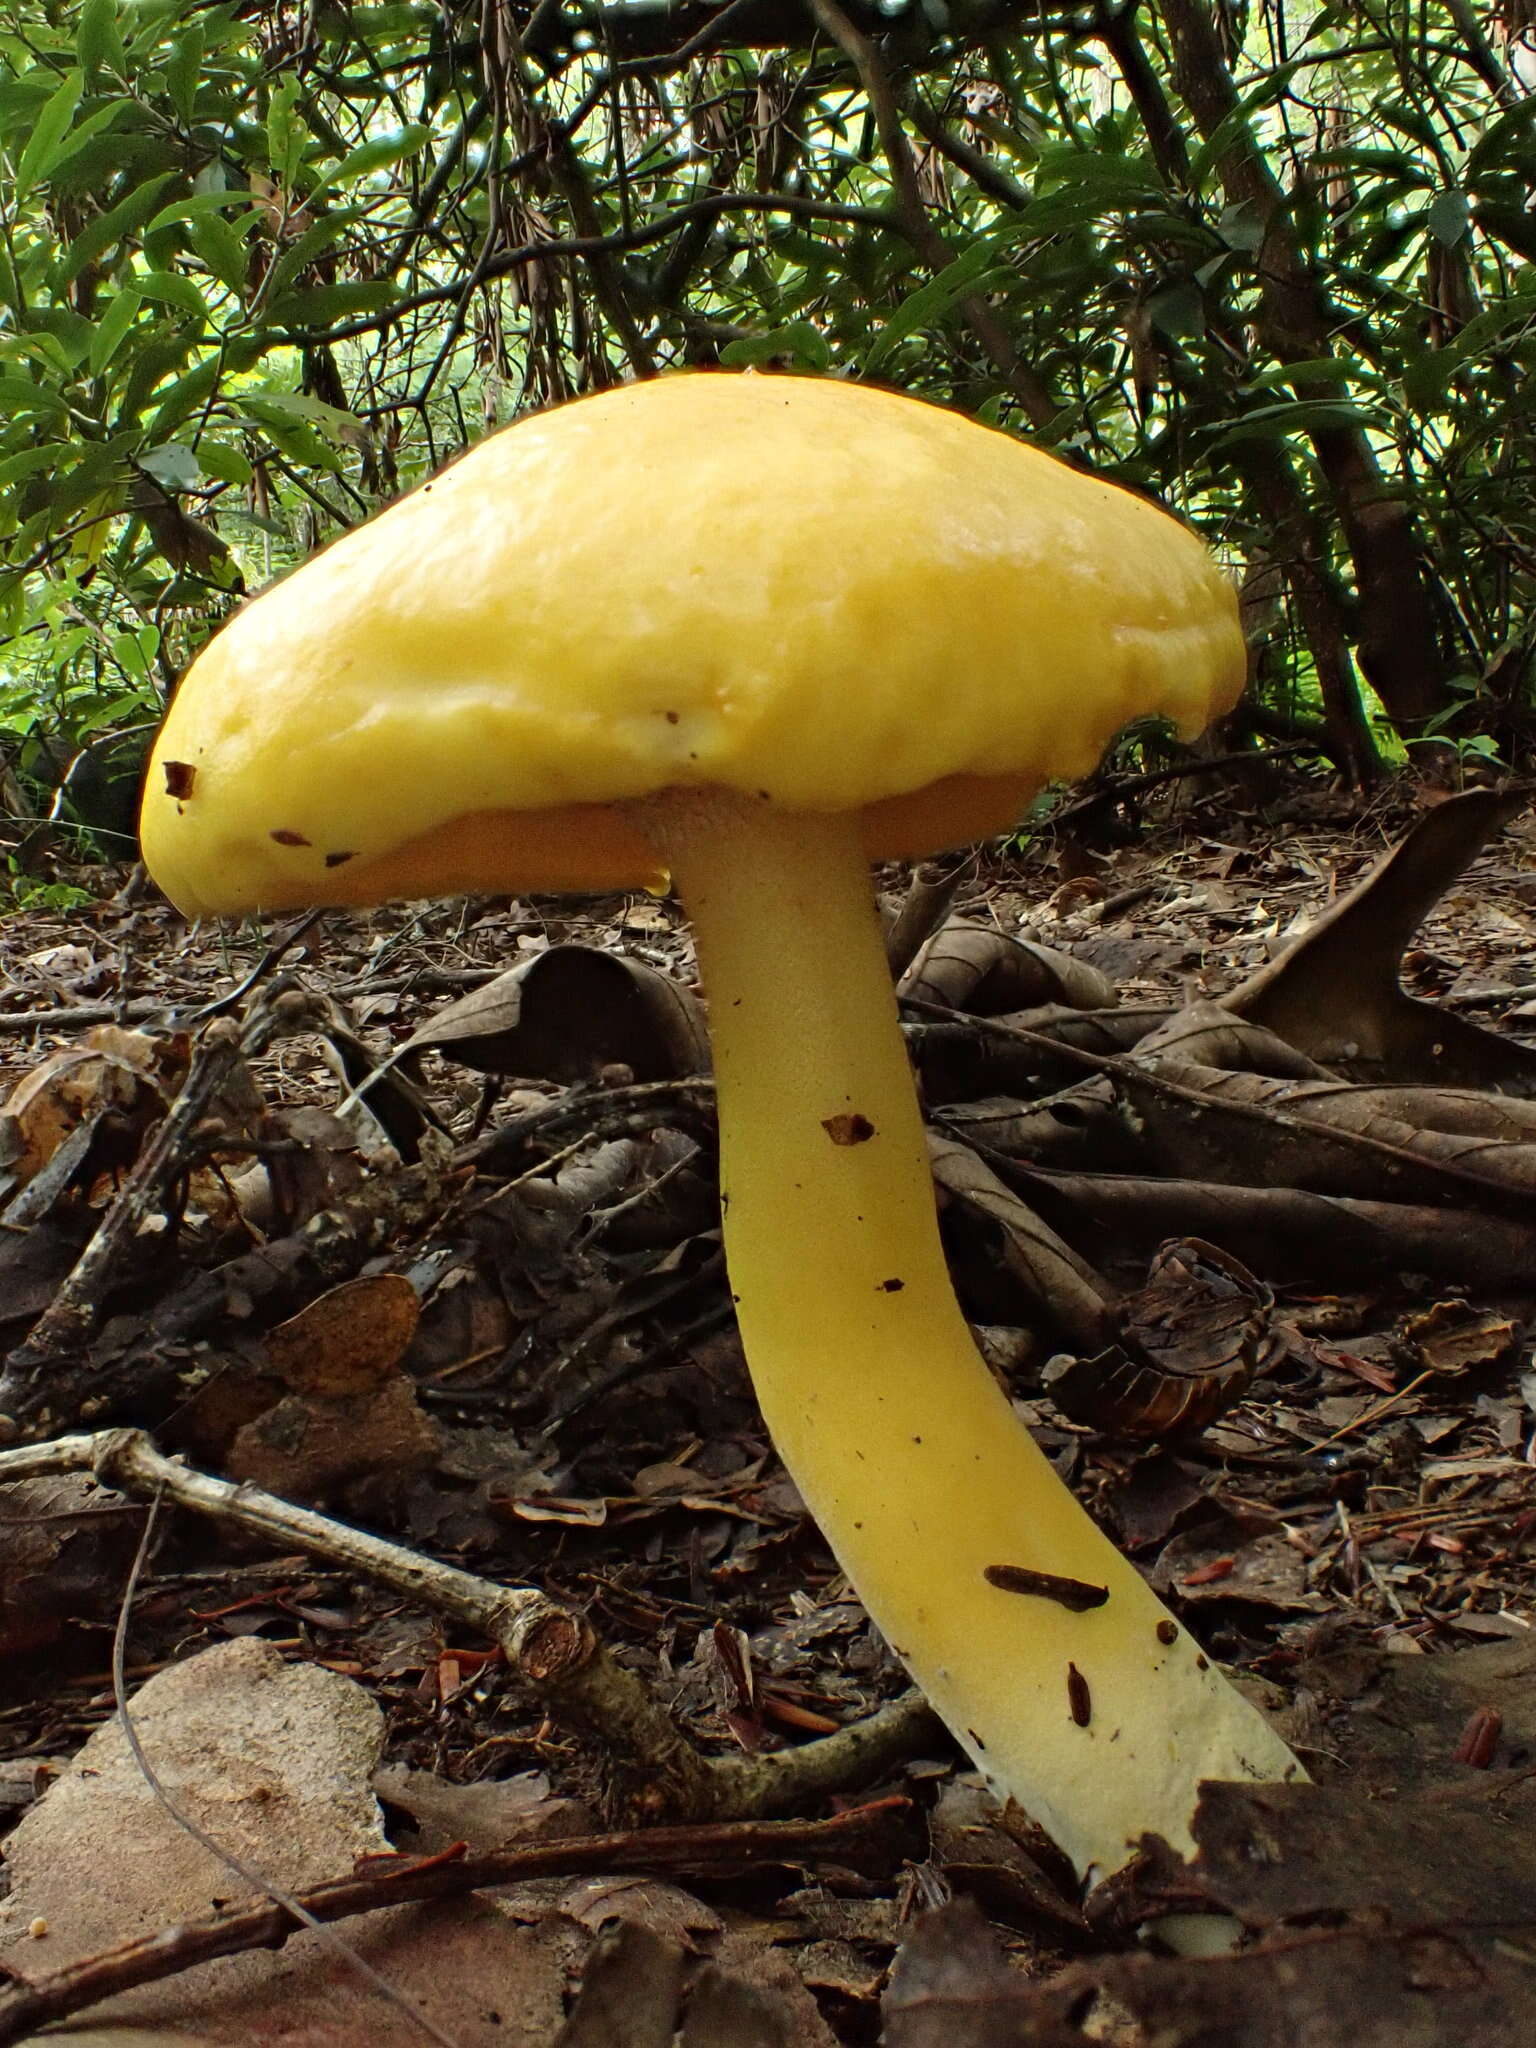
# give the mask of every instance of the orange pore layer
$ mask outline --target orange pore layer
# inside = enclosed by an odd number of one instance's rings
[[[467,894],[591,892],[666,888],[666,869],[645,829],[644,811],[665,797],[635,804],[572,806],[526,811],[481,810],[463,815],[380,855],[347,860],[316,872],[314,849],[294,847],[291,878],[270,883],[256,909],[280,910],[318,903],[361,906],[388,900]],[[1027,777],[952,777],[866,807],[861,814],[864,843],[871,859],[916,857],[1001,832],[1017,821],[1035,786]]]

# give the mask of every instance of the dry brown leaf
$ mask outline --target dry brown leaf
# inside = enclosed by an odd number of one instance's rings
[[[1411,1272],[1443,1275],[1463,1284],[1492,1287],[1527,1286],[1536,1252],[1532,1230],[1522,1222],[1467,1208],[1324,1195],[1280,1185],[1244,1186],[1183,1178],[1056,1172],[1020,1163],[1014,1170],[1042,1211],[1068,1232],[1077,1229],[1109,1236],[1121,1250],[1152,1249],[1159,1240],[1175,1234],[1198,1235],[1231,1250],[1260,1270],[1304,1271],[1317,1283],[1335,1277],[1353,1283],[1362,1273]]]
[[[960,1018],[907,1023],[906,1036],[920,1073],[926,1098],[932,1103],[965,1102],[992,1095],[1032,1098],[1048,1088],[1066,1087],[1083,1079],[1084,1064],[1071,1056],[1071,1047],[1104,1057],[1127,1052],[1171,1014],[1164,1006],[1129,1009],[1076,1010],[1057,1003],[999,1015],[993,1022],[1031,1035],[1014,1038],[970,1025]]]
[[[0,1486],[0,1658],[18,1658],[56,1641],[72,1620],[84,1618],[97,1623],[112,1612],[119,1601],[121,1583],[140,1538],[144,1510],[83,1475],[66,1475]]]
[[[262,1164],[270,1189],[273,1228],[284,1234],[300,1230],[313,1216],[360,1187],[364,1175],[356,1131],[319,1104],[283,1105],[263,1115],[259,1134],[274,1145]]]
[[[709,1069],[706,1017],[698,998],[678,981],[633,958],[579,945],[551,947],[441,1010],[414,1032],[401,1051],[432,1049],[481,1071],[526,1079],[587,1080],[609,1065],[624,1065],[641,1081],[679,1078]]]
[[[554,2048],[671,2048],[682,1994],[685,1959],[680,1948],[634,1921],[621,1921],[600,1936],[587,1959],[582,1984],[567,2021],[556,2038]]]
[[[1287,1542],[1283,1531],[1262,1518],[1223,1511],[1169,1540],[1151,1573],[1153,1585],[1166,1597],[1180,1603],[1213,1603],[1236,1601],[1284,1612],[1323,1612],[1328,1604],[1307,1586],[1307,1557]]]
[[[1108,1080],[1098,1080],[1032,1107],[1008,1096],[988,1097],[946,1107],[942,1120],[947,1129],[994,1152],[1040,1166],[1104,1171],[1131,1170],[1144,1162],[1138,1135],[1123,1114]]]
[[[389,1850],[369,1783],[383,1733],[378,1709],[351,1683],[310,1663],[288,1662],[270,1643],[230,1641],[162,1671],[134,1696],[135,1730],[183,1809],[246,1864],[299,1892],[352,1869],[357,1858]],[[6,1965],[33,1975],[208,1914],[210,1899],[243,1897],[245,1883],[176,1825],[149,1787],[116,1722],[108,1722],[9,1840],[13,1894],[0,1918]],[[300,1929],[280,1949],[223,1957],[180,1976],[138,1987],[65,2027],[66,2036],[130,2042],[163,2039],[244,2048],[420,2047],[424,2037],[411,2015],[391,2006],[314,1934]],[[425,2009],[460,2048],[544,2048],[560,2024],[571,1951],[542,1928],[524,1928],[489,1900],[457,1899],[438,1906],[394,1908],[350,1922],[341,1932],[380,1975]],[[46,1942],[28,1935],[33,1914],[49,1923]]]
[[[1527,804],[1524,791],[1471,789],[1426,812],[1410,834],[1286,950],[1221,1000],[1232,1013],[1264,1025],[1327,1066],[1355,1077],[1498,1089],[1511,1096],[1536,1097],[1536,1054],[1512,1040],[1481,1029],[1455,1013],[1408,996],[1398,980],[1403,955],[1419,924],[1489,839]]]
[[[0,1110],[0,1126],[9,1125],[6,1175],[14,1185],[24,1185],[38,1173],[77,1127],[110,1111],[127,1124],[123,1160],[132,1158],[138,1135],[166,1109],[165,1087],[172,1069],[164,1042],[142,1033],[101,1024],[83,1034],[80,1041],[54,1052],[17,1084]]]
[[[546,1777],[540,1771],[523,1772],[511,1777],[459,1784],[430,1771],[391,1763],[374,1772],[373,1788],[388,1807],[409,1816],[414,1826],[406,1844],[414,1854],[433,1855],[460,1843],[467,1844],[470,1855],[488,1854],[515,1843],[530,1842],[596,1829],[598,1822],[573,1800],[553,1797]]]
[[[1025,1286],[1038,1305],[1079,1348],[1099,1348],[1109,1340],[1112,1322],[1103,1287],[1090,1267],[965,1146],[930,1132],[928,1142],[930,1164],[937,1183],[951,1198],[999,1229],[1002,1260],[1010,1273]]]
[[[1297,1079],[1332,1080],[1330,1072],[1275,1033],[1251,1021],[1237,1017],[1217,1002],[1200,1000],[1168,1013],[1136,1042],[1137,1056],[1175,1053],[1183,1060],[1213,1068]]]
[[[440,1444],[436,1427],[421,1410],[410,1382],[398,1374],[362,1394],[340,1398],[287,1395],[236,1433],[225,1462],[228,1476],[306,1503],[326,1501],[347,1485],[381,1474],[401,1475],[433,1462]]]
[[[235,1385],[220,1401],[218,1385],[211,1386],[197,1418],[204,1429],[236,1425],[225,1462],[230,1476],[307,1502],[329,1499],[342,1487],[370,1475],[406,1473],[432,1461],[439,1445],[437,1430],[418,1405],[414,1385],[398,1368],[418,1325],[419,1305],[415,1291],[403,1275],[379,1274],[348,1281],[326,1292],[264,1338],[270,1375],[233,1376]],[[263,1402],[260,1412],[245,1420],[241,1402]],[[289,1391],[268,1405],[266,1393],[279,1382]]]
[[[1004,1814],[981,1787],[960,1778],[943,1787],[930,1818],[930,1856],[952,1886],[1010,1925],[1049,1930],[1074,1942],[1087,1937],[1088,1925],[1076,1902],[1077,1884],[1048,1839],[1039,1837],[1039,1854],[1019,1836],[1029,1825],[1013,1806]],[[1053,1876],[1042,1864],[1042,1856],[1058,1865]]]
[[[1472,1367],[1496,1364],[1516,1351],[1522,1327],[1509,1317],[1459,1300],[1445,1300],[1405,1317],[1394,1335],[1394,1348],[1411,1365],[1447,1378],[1460,1375]]]
[[[408,1279],[396,1274],[377,1274],[342,1283],[308,1304],[299,1314],[268,1332],[264,1343],[271,1366],[293,1393],[333,1399],[365,1393],[393,1374],[416,1332],[420,1311],[417,1294]]]
[[[1078,1359],[1048,1383],[1052,1401],[1069,1418],[1105,1431],[1148,1441],[1161,1441],[1203,1429],[1237,1403],[1265,1363],[1272,1337],[1273,1294],[1238,1261],[1201,1240],[1183,1239],[1159,1247],[1144,1286],[1121,1302],[1122,1345],[1099,1357]]]
[[[1469,1954],[1462,1943],[1432,1931],[1390,1936],[1352,1930],[1298,1935],[1248,1954],[1192,1961],[1132,1956],[1075,1965],[1042,1991],[1025,1993],[1017,2048],[1101,2048],[1110,2041],[1118,2048],[1509,2048],[1536,2038],[1536,1975],[1523,1958],[1497,1953]],[[1084,2028],[1061,2035],[1043,2030],[1080,2014]]]
[[[1193,1829],[1199,1851],[1194,1871],[1213,1900],[1254,1928],[1365,1913],[1379,1926],[1491,1932],[1498,1929],[1536,1928],[1536,1782],[1528,1770],[1475,1771],[1464,1768],[1447,1784],[1390,1796],[1358,1791],[1348,1784],[1280,1786],[1210,1783],[1203,1786]]]
[[[1392,1104],[1394,1091],[1329,1083],[1293,1082],[1250,1073],[1229,1073],[1162,1055],[1147,1062],[1154,1079],[1145,1081],[1131,1066],[1116,1071],[1115,1089],[1131,1107],[1151,1155],[1166,1172],[1240,1184],[1269,1182],[1318,1192],[1427,1202],[1450,1201],[1501,1206],[1536,1195],[1536,1130],[1476,1111],[1467,1095],[1442,1100],[1442,1116],[1518,1132],[1518,1139],[1421,1127],[1381,1112],[1381,1103]],[[1171,1097],[1157,1086],[1158,1079],[1175,1085],[1187,1098]],[[1200,1098],[1195,1114],[1189,1095]]]
[[[1009,1968],[996,1935],[970,1901],[956,1901],[920,1918],[898,1954],[882,2007],[884,2048],[1085,2048],[1085,2038],[1077,2029],[1044,2013],[1025,2010],[1027,1980]]]
[[[714,1966],[707,1965],[692,1988],[678,2048],[791,2048],[794,2035],[792,2018],[782,1999],[765,1989],[748,1984]]]
[[[900,979],[899,995],[978,1015],[996,1015],[1054,1003],[1080,1010],[1112,1009],[1119,999],[1112,984],[1097,970],[1056,949],[1010,937],[992,927],[954,918],[929,940]]]

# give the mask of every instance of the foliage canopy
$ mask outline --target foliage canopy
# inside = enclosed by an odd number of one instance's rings
[[[88,735],[152,718],[180,665],[234,598],[518,410],[681,362],[808,368],[888,381],[963,407],[1178,506],[1203,527],[1240,574],[1257,659],[1251,728],[1306,736],[1353,774],[1371,769],[1370,702],[1403,739],[1439,732],[1525,758],[1536,536],[1530,379],[1536,348],[1536,28],[1526,0],[1219,0],[1107,0],[1059,14],[1016,0],[619,0],[478,0],[208,4],[202,0],[5,0],[0,19],[0,732]]]

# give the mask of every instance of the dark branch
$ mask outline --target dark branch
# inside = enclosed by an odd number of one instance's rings
[[[904,222],[882,209],[828,203],[809,197],[778,193],[714,193],[625,232],[536,241],[498,252],[481,267],[477,282],[487,282],[531,263],[567,257],[592,258],[639,249],[666,240],[691,223],[734,213],[778,213],[809,220],[859,226],[906,235]],[[403,297],[382,311],[319,331],[286,329],[271,337],[293,346],[308,346],[382,332],[418,310],[460,298],[466,282],[462,277]]]
[[[711,31],[725,8],[704,0],[656,0],[656,4],[600,5],[594,0],[571,0],[571,4],[539,5],[523,34],[523,46],[528,57],[549,63],[580,47],[597,48],[620,62],[670,57],[682,45],[714,41]],[[944,27],[938,28],[921,0],[909,0],[897,13],[886,13],[868,0],[852,0],[846,11],[858,31],[881,42],[895,64],[905,69],[942,61],[956,48],[1007,32],[1041,16],[1041,0],[954,0],[942,11]],[[764,49],[806,47],[814,40],[815,22],[803,0],[734,0],[726,40],[734,46]]]

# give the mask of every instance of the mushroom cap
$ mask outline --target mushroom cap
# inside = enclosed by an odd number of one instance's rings
[[[178,690],[152,757],[140,826],[145,860],[170,897],[193,914],[478,891],[656,886],[663,878],[632,801],[672,788],[722,786],[796,810],[858,809],[872,856],[914,855],[1005,828],[1043,781],[1082,775],[1129,718],[1160,712],[1191,734],[1239,695],[1246,661],[1234,592],[1194,535],[1158,508],[1001,433],[928,403],[839,380],[690,371],[606,392],[515,422],[244,605],[195,660]]]

